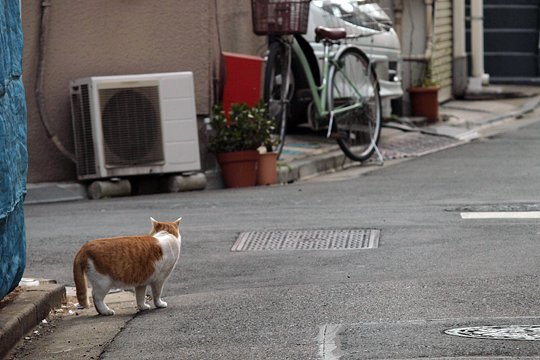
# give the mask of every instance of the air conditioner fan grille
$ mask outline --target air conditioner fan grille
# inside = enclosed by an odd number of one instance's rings
[[[101,109],[101,116],[105,154],[105,162],[107,166],[126,166],[158,163],[162,163],[164,160],[158,86],[104,89],[99,90]]]

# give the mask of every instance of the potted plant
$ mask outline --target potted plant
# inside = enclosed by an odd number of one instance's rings
[[[273,150],[279,143],[279,139],[273,136],[275,128],[275,122],[269,118],[267,107],[261,105],[261,106],[257,108],[256,116],[259,116],[260,130],[260,140],[263,148],[263,150],[260,154],[258,167],[257,180],[257,185],[271,185],[277,183],[277,160],[278,154]]]
[[[422,78],[419,84],[408,89],[411,101],[411,111],[413,116],[427,117],[428,122],[438,122],[438,110],[439,106],[438,101],[438,96],[439,84],[433,79],[432,70],[432,62],[430,58],[425,65]]]
[[[218,162],[221,168],[224,182],[226,187],[243,187],[256,185],[259,155],[258,148],[263,144],[265,132],[260,130],[266,126],[265,107],[261,104],[251,107],[244,103],[232,105],[228,117],[219,105],[214,108],[211,124],[212,132],[209,138],[209,150],[216,154]]]

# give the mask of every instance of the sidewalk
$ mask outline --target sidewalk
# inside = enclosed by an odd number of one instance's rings
[[[0,360],[10,351],[10,349],[14,346],[30,331],[44,319],[48,316],[50,311],[60,307],[65,298],[65,290],[64,286],[58,285],[49,280],[41,280],[27,279],[27,285],[22,286],[6,296],[0,304]]]
[[[75,288],[55,285],[60,290],[56,291],[41,289],[37,297],[33,288],[28,288],[16,298],[10,308],[24,309],[25,299],[30,294],[37,298],[47,299],[47,305],[36,307],[43,312],[43,316],[37,318],[37,322],[27,322],[23,324],[24,329],[14,327],[9,332],[0,327],[0,359],[7,355],[6,359],[16,359],[25,358],[45,360],[98,359],[106,346],[137,313],[134,294],[126,291],[111,292],[107,297],[107,302],[116,312],[115,316],[104,317],[96,315],[95,308],[85,309],[77,309]],[[53,295],[62,293],[61,297],[53,297]],[[0,322],[3,314],[0,310]],[[99,331],[89,331],[90,328]],[[10,351],[8,348],[15,345]],[[45,316],[47,320],[41,321]]]
[[[533,111],[540,105],[540,88],[525,86],[493,86],[482,94],[471,94],[472,100],[453,100],[440,105],[439,114],[440,121],[432,125],[414,126],[414,119],[402,118],[383,123],[379,145],[380,155],[375,154],[370,160],[363,164],[352,162],[344,156],[334,140],[328,140],[322,135],[288,135],[281,160],[284,166],[279,177],[282,183],[304,180],[322,174],[342,170],[346,168],[376,165],[383,165],[387,161],[421,156],[472,141],[488,134],[504,131],[504,122],[512,122]]]
[[[369,170],[372,165],[383,165],[387,161],[418,157],[471,141],[480,137],[492,130],[497,132],[497,128],[506,121],[513,121],[538,107],[540,103],[540,87],[526,86],[491,86],[483,92],[469,95],[472,100],[452,100],[440,105],[439,114],[440,121],[433,125],[416,126],[414,119],[402,118],[383,123],[379,145],[380,156],[375,155],[367,162],[363,164],[353,162],[346,158],[334,140],[326,139],[324,132],[315,133],[309,129],[293,134],[287,134],[285,145],[280,161],[279,182],[283,184],[309,179],[321,174],[330,173],[352,167],[363,167]],[[85,187],[78,183],[44,183],[40,184],[29,184],[25,204],[30,204],[79,200],[87,198]],[[219,174],[213,171],[206,174],[208,179],[207,189],[214,189],[223,187]]]
[[[304,180],[323,174],[353,167],[371,169],[376,165],[387,164],[393,161],[416,157],[458,145],[505,130],[506,125],[526,124],[528,120],[517,120],[525,114],[535,110],[540,104],[540,87],[505,87],[503,92],[488,94],[495,100],[487,100],[484,96],[477,100],[460,100],[450,101],[440,106],[440,116],[442,120],[433,125],[417,127],[406,119],[384,123],[379,148],[382,159],[374,158],[366,164],[353,163],[346,158],[333,140],[326,139],[324,135],[314,134],[309,132],[287,136],[281,164],[280,179],[282,183]],[[39,286],[26,288],[12,301],[0,307],[0,359],[28,332],[48,315],[50,310],[60,308],[65,298],[65,286],[42,282]],[[82,186],[77,184],[42,184],[28,186],[28,195],[25,204],[83,199],[85,195]],[[125,294],[124,298],[134,301],[132,294]],[[516,98],[509,96],[517,93],[524,95]],[[128,321],[126,316],[121,322]]]

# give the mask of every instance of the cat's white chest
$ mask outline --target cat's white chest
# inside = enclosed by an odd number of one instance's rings
[[[159,232],[153,236],[158,240],[159,244],[162,249],[163,254],[162,258],[155,263],[155,271],[152,277],[152,281],[158,278],[162,278],[163,279],[167,278],[174,267],[179,258],[181,250],[181,238],[180,236],[177,238],[170,234],[165,232]]]
[[[154,236],[158,241],[162,249],[163,253],[163,257],[164,259],[177,261],[180,255],[181,245],[181,235],[177,238],[170,234],[165,232],[160,232],[154,235]]]

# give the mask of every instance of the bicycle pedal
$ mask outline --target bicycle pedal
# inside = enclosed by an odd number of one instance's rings
[[[300,89],[296,91],[295,96],[296,100],[301,103],[308,103],[312,101],[311,89]]]

